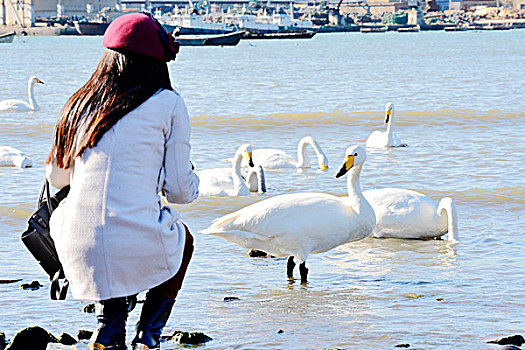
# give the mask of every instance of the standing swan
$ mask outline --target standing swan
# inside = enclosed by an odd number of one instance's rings
[[[348,197],[340,197],[323,193],[300,193],[280,195],[256,203],[213,221],[211,226],[199,232],[207,234],[213,234],[240,245],[245,248],[261,250],[277,257],[288,257],[287,270],[288,278],[293,278],[293,270],[295,266],[294,257],[300,261],[299,268],[302,282],[306,282],[308,272],[305,263],[310,253],[322,253],[340,245],[365,238],[371,233],[375,225],[375,216],[372,208],[362,194],[360,184],[360,173],[366,158],[366,150],[358,145],[347,149],[345,161],[336,176],[336,179],[348,173],[347,183]]]
[[[243,144],[236,151],[231,168],[218,168],[195,171],[200,180],[199,187],[199,192],[201,196],[240,196],[250,194],[250,191],[241,175],[241,161],[245,156],[249,163],[253,168],[252,152],[252,148],[250,144]]]
[[[366,147],[369,148],[399,147],[406,147],[407,145],[401,142],[393,130],[393,126],[394,106],[392,102],[388,102],[385,106],[385,114],[386,112],[385,122],[384,122],[387,126],[385,131],[377,130],[372,132],[366,141]]]
[[[278,149],[255,149],[253,153],[256,165],[260,165],[265,169],[294,168],[310,168],[310,163],[308,155],[306,151],[308,145],[312,146],[317,156],[318,165],[320,169],[324,170],[328,169],[328,159],[318,142],[310,136],[307,136],[302,138],[299,142],[297,150],[297,160],[283,151]],[[244,168],[248,165],[244,160],[242,164]]]
[[[409,239],[428,238],[438,237],[448,233],[448,240],[452,242],[457,242],[458,236],[457,214],[454,202],[451,198],[447,197],[443,198],[438,202],[422,194],[415,191],[396,188],[385,188],[364,191],[363,194],[374,210],[376,217],[376,226],[373,232],[373,236],[377,238],[405,238]]]
[[[36,101],[34,95],[34,87],[35,83],[45,84],[35,76],[30,76],[28,83],[28,93],[29,103],[21,100],[12,99],[0,101],[0,111],[39,111],[39,106]]]
[[[33,163],[29,156],[17,149],[9,146],[0,146],[0,166],[13,166],[21,168],[32,167]]]

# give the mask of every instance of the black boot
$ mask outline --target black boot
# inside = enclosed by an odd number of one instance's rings
[[[176,300],[157,294],[152,294],[148,293],[146,297],[136,329],[137,333],[132,343],[133,345],[133,349],[160,349],[160,337],[163,329],[167,322],[174,304]]]
[[[96,303],[95,308],[97,319],[97,329],[91,339],[91,348],[98,349],[113,349],[117,350],[126,349],[125,339],[126,337],[126,322],[128,314],[128,303],[126,297],[121,298],[107,299]]]

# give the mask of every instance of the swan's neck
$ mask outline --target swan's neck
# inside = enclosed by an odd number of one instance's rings
[[[30,80],[32,81],[28,82],[28,92],[29,104],[32,109],[36,109],[38,108],[38,104],[36,102],[34,95],[34,85],[35,85],[34,81]]]
[[[369,205],[362,193],[360,182],[360,175],[362,167],[362,164],[360,164],[351,169],[349,174],[347,176],[347,186],[348,196],[352,204],[352,207],[356,213],[360,214],[362,211],[364,205]]]
[[[392,109],[388,122],[387,123],[386,131],[390,138],[391,134],[392,136],[393,130],[393,119],[394,113]]]
[[[451,198],[445,197],[439,203],[437,213],[441,216],[445,212],[447,216],[448,234],[448,240],[453,242],[457,242],[459,237],[458,236],[458,222],[456,208],[454,203]]]
[[[298,160],[297,165],[298,168],[306,168],[310,167],[310,163],[309,158],[306,151],[307,147],[309,144],[309,142],[305,140],[301,140],[301,141],[298,146],[297,152],[297,156]]]
[[[241,152],[237,152],[234,158],[232,165],[232,175],[234,188],[239,189],[244,185],[245,185],[241,175],[241,164],[243,156]]]

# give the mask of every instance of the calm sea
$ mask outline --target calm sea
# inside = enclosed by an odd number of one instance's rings
[[[393,349],[396,344],[407,343],[418,349],[493,349],[485,340],[525,332],[524,250],[525,240],[525,136],[525,30],[500,32],[348,34],[324,34],[305,41],[243,41],[236,47],[184,47],[170,71],[175,86],[185,99],[193,122],[192,157],[198,169],[229,166],[223,160],[232,156],[237,146],[250,141],[254,148],[280,148],[294,155],[299,138],[308,134],[318,140],[329,158],[331,170],[324,172],[318,170],[266,172],[268,194],[236,198],[201,198],[189,206],[175,206],[196,237],[196,252],[172,316],[165,330],[201,331],[215,339],[202,349]],[[370,152],[361,176],[363,189],[397,187],[420,191],[435,199],[453,196],[459,213],[460,245],[450,245],[444,240],[419,241],[369,238],[309,257],[310,281],[306,286],[286,281],[285,259],[249,258],[243,248],[216,237],[196,234],[217,217],[276,194],[316,191],[345,195],[346,182],[333,178],[349,145],[363,144],[370,132],[382,126],[385,102],[395,103],[396,132],[408,148]],[[28,77],[35,74],[46,83],[34,88],[41,111],[33,113],[0,113],[0,145],[15,146],[29,154],[36,165],[30,169],[0,168],[0,279],[23,278],[22,282],[0,285],[0,329],[10,338],[21,328],[38,324],[57,335],[64,331],[74,335],[78,329],[94,329],[95,317],[80,310],[87,303],[70,299],[62,303],[49,300],[46,276],[18,239],[35,207],[56,117],[68,97],[88,79],[103,51],[100,37],[25,37],[0,46],[0,99],[27,98],[26,87]],[[46,287],[34,292],[18,289],[19,283],[39,280]],[[139,311],[131,313],[128,328],[130,341]],[[238,301],[224,302],[224,297],[238,297]]]

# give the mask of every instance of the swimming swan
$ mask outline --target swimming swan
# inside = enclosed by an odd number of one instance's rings
[[[28,83],[28,93],[29,103],[21,100],[12,99],[0,101],[0,111],[39,111],[39,106],[36,101],[34,95],[34,87],[35,83],[45,84],[35,76],[30,76]]]
[[[328,169],[328,160],[319,143],[310,136],[307,136],[302,138],[299,142],[297,150],[297,160],[283,151],[278,149],[255,149],[253,152],[254,161],[256,165],[260,165],[265,169],[292,168],[310,168],[310,163],[308,155],[306,151],[308,145],[312,146],[317,156],[319,168],[323,170]],[[249,165],[243,160],[242,166],[245,167]]]
[[[393,126],[394,106],[392,102],[388,102],[385,106],[386,117],[384,122],[387,126],[385,131],[377,130],[371,133],[366,141],[366,147],[369,148],[399,147],[406,147],[407,145],[401,142],[393,130]]]
[[[372,208],[362,194],[360,184],[360,173],[366,158],[366,150],[358,145],[347,149],[345,161],[336,176],[336,179],[348,173],[347,183],[348,197],[340,197],[323,193],[299,193],[279,195],[253,204],[213,221],[209,227],[198,232],[216,235],[248,249],[257,249],[277,257],[288,257],[287,270],[288,278],[293,279],[294,257],[300,261],[299,268],[302,282],[306,282],[308,271],[305,264],[309,254],[325,252],[342,244],[362,239],[370,235],[375,225],[375,216]]]
[[[250,191],[241,175],[241,162],[244,157],[246,157],[250,165],[253,166],[252,153],[252,148],[250,144],[243,144],[236,151],[231,168],[219,168],[196,171],[196,173],[200,180],[199,187],[199,193],[203,196],[238,196],[250,194]]]
[[[0,146],[0,166],[13,166],[21,168],[32,167],[33,163],[29,156],[17,149],[9,146]]]
[[[368,190],[363,192],[364,196],[373,208],[376,216],[376,226],[373,232],[373,236],[379,238],[387,237],[396,238],[406,238],[410,239],[440,237],[448,232],[448,240],[452,242],[457,242],[458,237],[457,214],[454,202],[451,198],[447,197],[443,198],[438,202],[422,194],[415,191],[396,188],[385,188]]]

